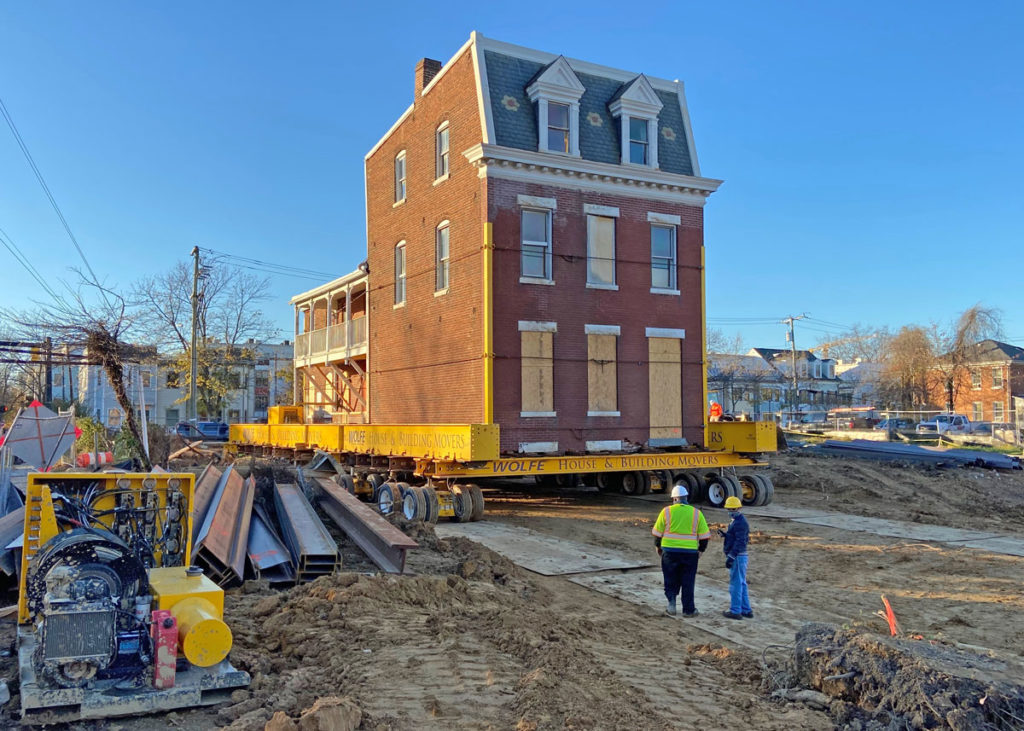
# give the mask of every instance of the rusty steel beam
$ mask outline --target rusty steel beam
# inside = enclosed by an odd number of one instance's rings
[[[322,495],[318,505],[380,568],[389,573],[403,574],[407,551],[418,547],[417,543],[388,522],[360,500],[331,480],[318,477],[312,478]]]
[[[211,504],[205,523],[209,524],[208,530],[194,549],[194,561],[207,570],[218,584],[224,587],[239,586],[244,580],[246,553],[255,487],[254,479],[243,480],[236,470],[230,469],[223,476],[215,504]]]

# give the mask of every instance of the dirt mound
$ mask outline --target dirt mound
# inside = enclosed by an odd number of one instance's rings
[[[993,657],[942,644],[877,636],[825,624],[808,624],[797,634],[795,678],[801,685],[820,691],[835,700],[828,706],[837,723],[853,725],[854,721],[873,724],[881,728],[945,728],[958,730],[1018,728],[1024,713],[1024,686],[1007,681],[1008,667],[1006,662]]]

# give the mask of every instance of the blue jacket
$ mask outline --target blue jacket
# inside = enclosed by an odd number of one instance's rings
[[[749,526],[745,516],[737,512],[733,516],[726,534],[724,540],[723,550],[727,557],[734,558],[741,555],[746,555],[749,539]]]

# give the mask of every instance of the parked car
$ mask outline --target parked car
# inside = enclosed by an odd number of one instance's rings
[[[883,419],[873,427],[876,430],[888,430],[891,428],[897,431],[909,431],[914,429],[916,424],[913,420],[905,418],[896,418],[891,417]]]
[[[916,429],[916,434],[924,434],[939,435],[943,434],[958,435],[965,435],[971,433],[972,423],[966,416],[959,414],[939,414],[930,419],[919,423]]]
[[[226,441],[229,436],[229,428],[228,424],[218,421],[210,421],[188,422],[182,422],[178,423],[175,427],[175,433],[182,438],[194,440],[198,439],[214,441]]]
[[[1016,444],[1019,439],[1018,431],[1013,424],[1004,422],[975,422],[972,426],[971,434],[974,435],[991,437],[1009,444]]]

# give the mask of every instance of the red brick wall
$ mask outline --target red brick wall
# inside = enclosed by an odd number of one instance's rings
[[[368,248],[371,328],[369,344],[372,423],[480,423],[483,418],[482,264],[481,253],[485,192],[476,172],[460,153],[482,140],[471,53],[467,50],[425,96],[415,98],[415,109],[366,162],[368,209]],[[450,286],[448,294],[435,297],[435,226],[444,219],[450,220]],[[449,180],[435,185],[435,130],[446,119],[449,123]],[[401,240],[406,240],[406,306],[394,310],[394,246]],[[394,208],[394,156],[405,149],[407,170],[407,202]]]
[[[969,365],[959,373],[954,399],[954,411],[974,419],[973,403],[979,400],[983,405],[982,421],[994,421],[993,402],[1003,402],[1004,407],[1003,417],[998,421],[1005,422],[1013,421],[1011,412],[1013,408],[1011,393],[1021,393],[1017,388],[1024,380],[1021,367],[1010,364],[999,364],[1003,377],[1003,385],[995,388],[992,374],[993,364]],[[946,395],[943,384],[942,388],[936,389],[932,398],[944,408],[946,404]],[[973,389],[971,371],[981,371],[981,388]]]
[[[687,335],[682,342],[684,438],[695,444],[702,444],[700,259],[703,240],[702,208],[623,196],[593,193],[492,178],[487,183],[488,214],[494,223],[495,261],[495,416],[501,427],[502,450],[517,450],[519,442],[558,441],[561,451],[584,451],[586,440],[625,440],[643,444],[649,438],[648,349],[645,327],[684,328]],[[554,337],[554,400],[557,418],[521,418],[520,341],[518,320],[557,321],[558,330]],[[552,225],[554,286],[520,284],[520,222],[518,194],[558,199]],[[618,400],[621,417],[588,417],[586,324],[619,325],[622,331],[618,342]],[[584,202],[620,208],[616,226],[616,279],[619,291],[586,289],[586,216],[583,211]],[[677,227],[678,285],[682,296],[650,294],[650,227],[648,211],[681,216],[681,225]]]

